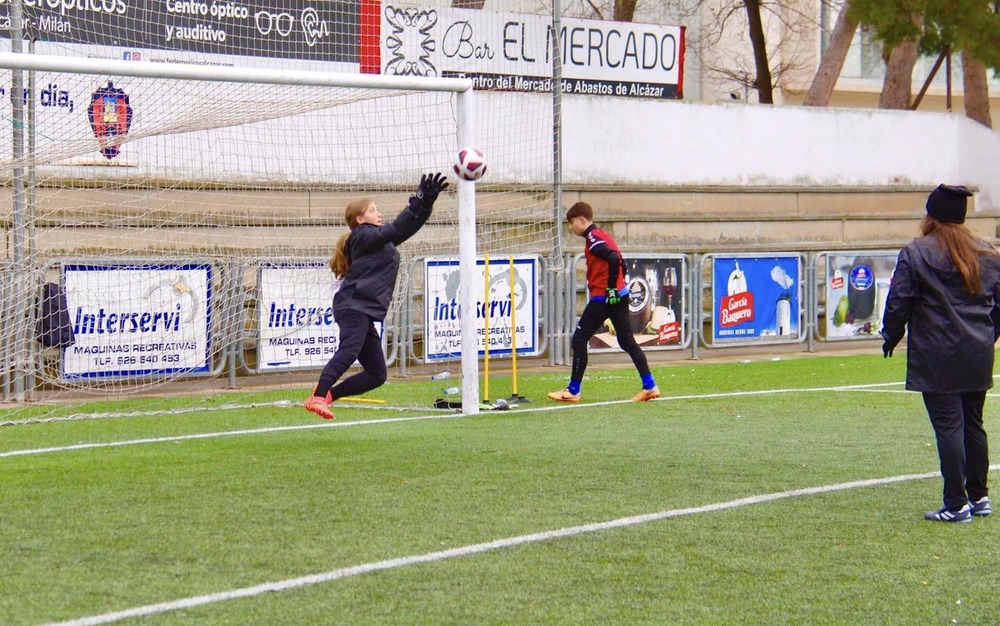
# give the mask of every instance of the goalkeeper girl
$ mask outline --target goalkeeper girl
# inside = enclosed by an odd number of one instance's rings
[[[619,345],[629,354],[641,378],[642,388],[631,400],[636,401],[647,401],[658,398],[660,394],[650,370],[644,353],[634,338],[628,318],[628,291],[624,279],[625,268],[621,253],[611,236],[593,223],[593,208],[585,202],[577,202],[566,212],[566,218],[574,234],[584,237],[589,299],[579,320],[571,341],[572,355],[572,369],[568,388],[547,394],[550,399],[563,402],[579,402],[580,390],[588,359],[588,342],[609,317],[616,331]]]
[[[449,186],[441,173],[423,175],[416,193],[410,197],[408,205],[390,225],[383,224],[382,216],[372,199],[362,199],[348,204],[345,211],[345,219],[350,231],[342,236],[336,246],[330,261],[331,271],[343,281],[333,300],[333,313],[340,330],[338,349],[323,369],[312,396],[304,404],[305,409],[325,419],[335,417],[328,404],[339,398],[362,394],[383,384],[387,377],[386,363],[376,322],[384,322],[395,286],[401,258],[396,248],[416,233],[430,216],[437,196]],[[364,369],[338,383],[339,379],[357,359]]]

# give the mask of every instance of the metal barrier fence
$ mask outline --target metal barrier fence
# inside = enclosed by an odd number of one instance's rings
[[[332,312],[333,287],[325,259],[273,258],[255,261],[174,257],[158,259],[53,259],[35,271],[16,270],[10,263],[0,265],[0,386],[4,401],[33,400],[39,387],[48,384],[122,388],[184,378],[225,377],[232,387],[240,377],[320,369],[336,349],[338,338]],[[695,359],[701,350],[717,351],[740,346],[804,343],[865,340],[876,337],[898,250],[853,251],[762,253],[661,254],[626,251],[631,327],[645,350],[689,351]],[[568,255],[554,262],[538,254],[478,261],[485,276],[493,272],[488,288],[484,279],[482,351],[490,341],[490,358],[509,359],[513,355],[546,358],[550,365],[566,365],[571,357],[570,338],[587,296],[582,255]],[[450,325],[453,303],[448,302],[451,258],[418,257],[405,264],[382,336],[388,364],[404,376],[411,375],[413,365],[459,361],[437,338],[454,332]],[[76,333],[73,345],[45,345],[39,333],[49,321],[39,305],[46,283],[55,283],[67,302],[67,315]],[[619,350],[613,328],[595,334],[591,350],[610,353]],[[166,335],[143,339],[143,329],[158,320]],[[181,321],[197,327],[181,331]],[[519,338],[515,327],[529,334]]]

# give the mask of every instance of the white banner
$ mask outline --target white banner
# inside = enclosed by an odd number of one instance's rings
[[[145,265],[67,265],[63,267],[63,279],[76,343],[63,349],[63,376],[68,379],[160,375],[164,374],[209,372],[210,367],[208,355],[211,301],[211,266],[206,264],[149,264]]]
[[[878,336],[885,307],[885,303],[899,251],[866,251],[862,252],[826,252],[825,332],[827,341],[849,339],[870,339]]]
[[[322,369],[339,347],[339,329],[333,314],[332,302],[341,282],[335,278],[326,264],[291,264],[262,265],[258,280],[258,312],[259,336],[257,350],[257,370],[262,371],[276,371],[296,369]],[[382,324],[376,324],[382,337],[385,350]]]
[[[551,92],[553,30],[549,17],[537,15],[415,6],[383,2],[381,37],[381,70],[383,74],[472,78],[477,89],[498,91]],[[684,27],[563,18],[559,35],[564,92],[577,94],[657,98],[680,98],[682,94]]]
[[[516,345],[517,355],[537,355],[539,330],[537,291],[538,264],[536,257],[513,257],[514,277],[511,281],[511,264],[509,259],[491,259],[487,267],[484,259],[478,259],[474,290],[476,294],[477,323],[476,330],[477,352],[485,355],[487,334],[489,336],[489,356],[512,356],[512,346]],[[459,261],[455,259],[428,259],[425,263],[425,358],[428,361],[461,356],[461,341],[459,287]],[[489,288],[487,293],[487,272]]]

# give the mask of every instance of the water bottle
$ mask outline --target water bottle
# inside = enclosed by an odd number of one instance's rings
[[[449,379],[451,375],[450,371],[445,371],[438,373],[431,376],[431,380],[435,381],[440,380],[444,380]]]
[[[442,390],[443,394],[447,396],[454,395],[458,395],[462,392],[460,387],[450,387]]]

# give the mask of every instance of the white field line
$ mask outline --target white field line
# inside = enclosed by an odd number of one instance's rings
[[[281,408],[302,405],[286,400],[272,402],[239,404],[229,404],[214,406],[190,407],[149,411],[109,412],[85,414],[76,414],[54,417],[40,417],[11,420],[0,422],[0,427],[72,421],[136,417],[149,417],[235,410],[248,410],[266,407],[272,407]],[[369,408],[373,405],[365,403],[345,401],[336,403],[338,408]],[[379,405],[379,410],[401,412],[418,410],[413,408]]]
[[[465,416],[454,413],[438,412],[428,415],[341,422],[326,422],[322,423],[279,427],[271,427],[138,439],[113,442],[85,443],[54,447],[18,450],[0,452],[0,458],[46,454],[93,449],[205,439],[234,436],[252,435],[326,428],[340,428],[398,423],[403,422],[460,418]],[[853,390],[864,390],[902,384],[897,382],[832,387],[726,392],[663,397],[652,402],[660,402],[752,396],[816,392],[839,392]],[[608,406],[622,404],[633,404],[631,400],[614,401],[574,404],[554,403],[550,406],[543,406],[528,408],[522,405],[513,410],[517,413],[538,412],[600,406]],[[214,410],[225,410],[224,406]]]
[[[326,428],[342,428],[356,426],[365,426],[423,420],[452,419],[464,416],[457,414],[434,414],[432,415],[352,421],[348,422],[330,422],[280,427],[271,427],[193,434],[97,443],[84,443],[55,447],[19,450],[0,452],[0,458],[56,453],[71,451],[159,443],[216,438],[234,436],[262,434]]]
[[[251,597],[314,585],[374,572],[390,570],[418,564],[435,562],[556,539],[649,523],[679,517],[720,511],[797,497],[934,478],[940,475],[936,472],[893,476],[783,491],[693,507],[669,510],[500,539],[433,552],[390,559],[337,569],[326,572],[261,584],[248,587],[137,607],[130,609],[50,624],[49,626],[91,626],[110,623],[131,618],[137,618],[242,598]],[[1000,468],[1000,463],[989,467],[993,472]]]

